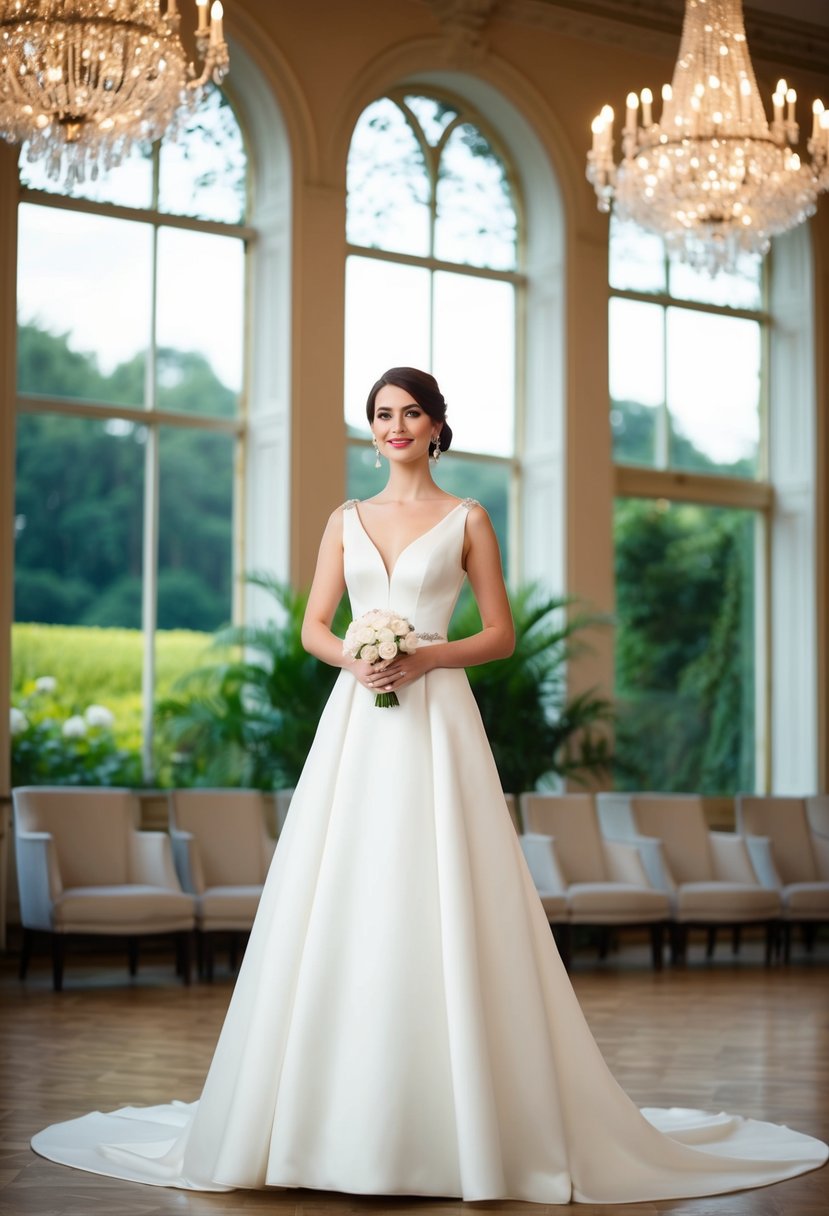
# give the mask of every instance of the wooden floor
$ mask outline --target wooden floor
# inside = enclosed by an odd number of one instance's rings
[[[53,995],[46,960],[35,961],[27,984],[17,982],[13,958],[0,959],[0,1210],[10,1216],[228,1216],[269,1212],[285,1216],[403,1213],[437,1216],[473,1211],[511,1213],[637,1214],[670,1213],[688,1216],[825,1216],[829,1209],[829,1167],[769,1188],[704,1199],[598,1207],[583,1205],[551,1207],[513,1202],[464,1204],[456,1200],[373,1198],[294,1190],[205,1195],[119,1182],[53,1165],[31,1153],[28,1137],[41,1126],[92,1110],[197,1097],[231,991],[232,979],[220,970],[213,985],[178,986],[168,959],[155,955],[142,965],[137,981],[129,982],[122,959],[88,955],[68,962],[65,992]],[[723,947],[712,964],[705,963],[700,946],[692,948],[688,969],[651,973],[644,949],[633,948],[600,964],[577,958],[573,982],[598,1043],[620,1083],[640,1105],[681,1105],[736,1112],[780,1122],[829,1140],[829,945],[824,941],[810,960],[796,955],[789,967],[763,968],[757,944],[749,943],[735,962]]]

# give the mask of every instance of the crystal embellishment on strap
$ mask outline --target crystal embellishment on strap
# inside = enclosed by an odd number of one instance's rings
[[[416,636],[419,641],[436,642],[444,642],[447,640],[445,636],[439,633],[427,632],[417,632]]]
[[[354,499],[350,499],[342,504],[342,509],[343,511],[355,509],[359,501],[360,500]]]
[[[475,507],[480,506],[479,501],[473,498],[464,498],[460,504],[468,511]]]

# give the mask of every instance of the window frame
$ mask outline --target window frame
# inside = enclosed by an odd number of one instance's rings
[[[354,244],[346,239],[344,261],[346,276],[349,258],[360,257],[425,269],[429,275],[430,302],[429,311],[429,370],[433,364],[434,342],[434,275],[440,271],[511,284],[514,290],[514,411],[511,455],[503,456],[461,448],[453,441],[451,456],[453,461],[491,464],[507,470],[507,529],[509,538],[506,559],[509,580],[514,580],[520,568],[520,522],[518,518],[522,466],[520,455],[524,431],[526,341],[526,301],[527,293],[525,209],[517,172],[508,151],[487,118],[466,99],[445,87],[414,81],[385,90],[362,108],[357,121],[369,106],[385,98],[397,104],[406,118],[421,150],[430,184],[429,205],[430,251],[433,247],[437,209],[437,185],[440,157],[445,143],[455,128],[467,122],[479,130],[503,165],[516,220],[516,269],[500,270],[436,258],[430,254],[422,256]],[[417,117],[405,104],[406,96],[424,96],[446,104],[457,111],[457,116],[446,127],[436,145],[430,144],[422,135]],[[351,449],[369,451],[371,439],[350,435],[344,419],[346,466]]]
[[[682,308],[714,315],[743,318],[759,322],[761,333],[759,416],[760,433],[756,474],[753,478],[673,468],[667,463],[650,466],[626,463],[613,458],[613,498],[647,498],[752,511],[756,517],[754,637],[755,664],[755,792],[763,793],[771,787],[771,735],[772,713],[770,692],[771,650],[770,612],[772,569],[771,537],[775,495],[770,476],[769,446],[770,346],[774,317],[770,310],[769,259],[762,262],[761,307],[752,309],[681,299],[670,294],[670,290],[651,292],[612,287],[608,278],[608,314],[611,300],[617,298],[659,305],[666,314],[668,308]],[[670,419],[667,392],[663,392],[656,423],[655,457],[668,457]],[[671,284],[668,269],[670,259],[664,251],[665,284]],[[666,349],[664,374],[666,384],[668,373]],[[608,417],[613,404],[608,393]]]
[[[148,225],[152,229],[151,314],[146,354],[148,368],[154,367],[158,347],[156,317],[159,230],[165,227],[241,240],[244,245],[242,378],[235,417],[225,418],[159,409],[156,402],[157,382],[150,374],[145,379],[143,407],[19,392],[15,373],[15,414],[50,414],[89,419],[126,421],[147,428],[144,462],[142,582],[142,765],[144,781],[151,784],[155,775],[155,704],[159,513],[159,451],[162,426],[227,435],[234,440],[233,466],[234,472],[231,542],[232,620],[242,619],[243,591],[238,574],[244,567],[243,503],[245,499],[250,384],[249,325],[252,261],[258,231],[247,223],[231,223],[179,215],[158,210],[159,143],[152,148],[153,191],[151,204],[147,209],[77,198],[61,193],[30,188],[22,184],[18,170],[18,205],[29,204]],[[252,169],[250,143],[236,105],[227,97],[240,131],[246,158],[246,215],[250,209]]]

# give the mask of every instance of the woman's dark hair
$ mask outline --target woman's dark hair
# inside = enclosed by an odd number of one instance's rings
[[[436,380],[431,374],[412,367],[394,367],[385,372],[372,387],[369,393],[366,406],[367,417],[370,424],[374,422],[375,400],[381,388],[387,385],[395,386],[407,391],[433,421],[443,423],[439,438],[440,451],[446,451],[450,446],[452,438],[452,431],[445,419],[447,406]]]

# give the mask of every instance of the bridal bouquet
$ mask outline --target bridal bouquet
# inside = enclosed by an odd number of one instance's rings
[[[412,625],[403,617],[392,611],[371,610],[352,622],[348,627],[343,643],[343,653],[370,663],[387,663],[394,659],[398,653],[411,654],[417,649],[418,639]],[[395,691],[376,694],[375,707],[393,707],[400,704]]]

